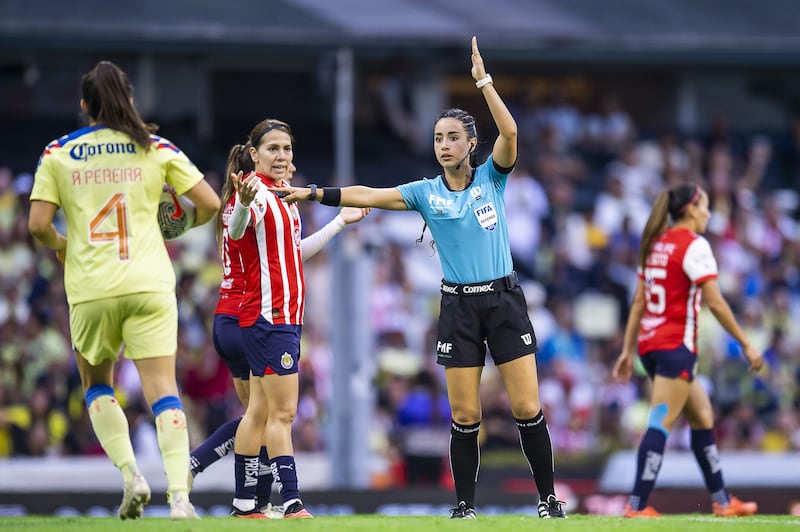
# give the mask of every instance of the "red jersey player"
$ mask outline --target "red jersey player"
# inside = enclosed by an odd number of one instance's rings
[[[702,235],[710,217],[707,193],[694,184],[682,184],[660,192],[643,232],[640,254],[639,280],[627,322],[622,351],[613,368],[613,375],[624,383],[630,379],[636,351],[653,384],[648,427],[638,449],[636,480],[624,517],[661,517],[647,502],[661,465],[667,436],[680,414],[685,416],[691,428],[691,445],[711,497],[714,515],[724,517],[753,515],[757,510],[756,503],[742,501],[728,494],[723,481],[718,453],[713,432],[713,412],[708,394],[695,377],[697,357],[696,344],[698,315],[702,298],[720,323],[740,344],[753,372],[763,365],[762,355],[747,340],[717,285],[717,265],[709,244]]]
[[[231,372],[235,389],[244,407],[248,407],[250,391],[250,369],[239,325],[240,306],[243,300],[245,291],[245,278],[244,261],[238,245],[245,239],[234,240],[229,237],[229,221],[235,205],[234,186],[231,176],[240,171],[250,173],[255,170],[248,144],[236,144],[230,151],[226,171],[228,178],[222,190],[222,208],[217,219],[217,239],[219,243],[223,269],[218,302],[214,317],[212,337],[217,352]],[[191,468],[190,485],[196,475],[233,450],[235,436],[242,418],[238,417],[225,423],[190,453]],[[262,446],[259,453],[260,464],[256,486],[256,504],[252,512],[235,511],[234,516],[251,519],[283,517],[283,508],[269,503],[273,477],[266,448]],[[367,214],[368,209],[345,207],[327,225],[301,241],[301,252],[303,261],[312,257],[348,224],[360,221]],[[255,239],[255,227],[249,226],[244,232]],[[289,164],[289,180],[296,170],[294,164]]]
[[[228,221],[228,234],[237,244],[242,260],[245,290],[239,312],[239,323],[245,354],[252,373],[248,406],[236,432],[235,445],[236,492],[233,503],[233,515],[246,516],[256,513],[255,490],[259,468],[259,449],[264,438],[268,451],[273,475],[279,483],[285,518],[311,518],[300,498],[291,435],[291,425],[296,413],[298,400],[298,366],[305,297],[302,259],[306,254],[305,243],[301,243],[301,221],[297,206],[284,203],[269,187],[287,187],[293,158],[293,139],[289,125],[278,120],[268,119],[256,125],[249,135],[249,151],[255,170],[244,177],[242,170],[231,176],[236,191],[233,210]],[[323,240],[317,239],[316,246],[321,247]]]

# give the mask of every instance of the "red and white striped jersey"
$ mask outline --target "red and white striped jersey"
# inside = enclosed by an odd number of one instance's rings
[[[278,324],[303,325],[305,287],[301,254],[301,221],[297,205],[288,205],[280,200],[275,194],[266,190],[266,186],[274,186],[274,182],[262,174],[257,174],[263,183],[249,207],[250,221],[243,237],[236,242],[242,258],[245,283],[244,298],[240,307],[239,320],[241,326],[251,326],[261,314],[268,323]],[[280,186],[288,186],[283,181]]]
[[[244,292],[245,282],[243,261],[239,249],[239,241],[231,239],[228,232],[229,220],[235,204],[235,196],[233,194],[222,210],[221,255],[223,268],[222,279],[220,286],[218,303],[215,314],[238,316]],[[246,232],[253,232],[253,228],[247,227]]]
[[[644,271],[639,271],[640,278],[644,282],[646,303],[638,339],[638,350],[641,355],[656,350],[672,350],[683,344],[696,354],[697,320],[701,304],[701,284],[717,277],[718,273],[717,264],[708,241],[700,235],[683,228],[669,229],[655,240],[647,258]]]

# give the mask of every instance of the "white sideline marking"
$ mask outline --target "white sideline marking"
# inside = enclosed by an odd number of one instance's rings
[[[800,519],[789,521],[777,521],[748,517],[709,517],[702,516],[698,517],[686,517],[690,521],[730,523],[743,524],[747,523],[760,524],[784,525],[785,524],[797,526],[800,526]]]

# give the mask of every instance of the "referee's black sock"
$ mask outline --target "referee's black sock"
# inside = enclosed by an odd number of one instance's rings
[[[549,495],[555,495],[554,484],[554,472],[553,453],[549,430],[542,411],[529,420],[515,419],[520,433],[520,440],[522,449],[531,469],[539,494],[540,500],[546,501]]]
[[[468,507],[474,507],[475,491],[480,459],[478,440],[480,422],[472,425],[462,425],[452,421],[451,425],[450,456],[451,468],[458,502],[464,501]]]

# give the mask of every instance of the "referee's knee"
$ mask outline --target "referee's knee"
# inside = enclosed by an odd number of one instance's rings
[[[473,412],[469,413],[465,412],[460,412],[452,411],[452,421],[457,424],[466,426],[475,424],[480,423],[481,419],[480,412]]]
[[[512,414],[517,419],[530,419],[538,415],[543,410],[538,399],[530,401],[527,401],[523,403],[511,405]]]

